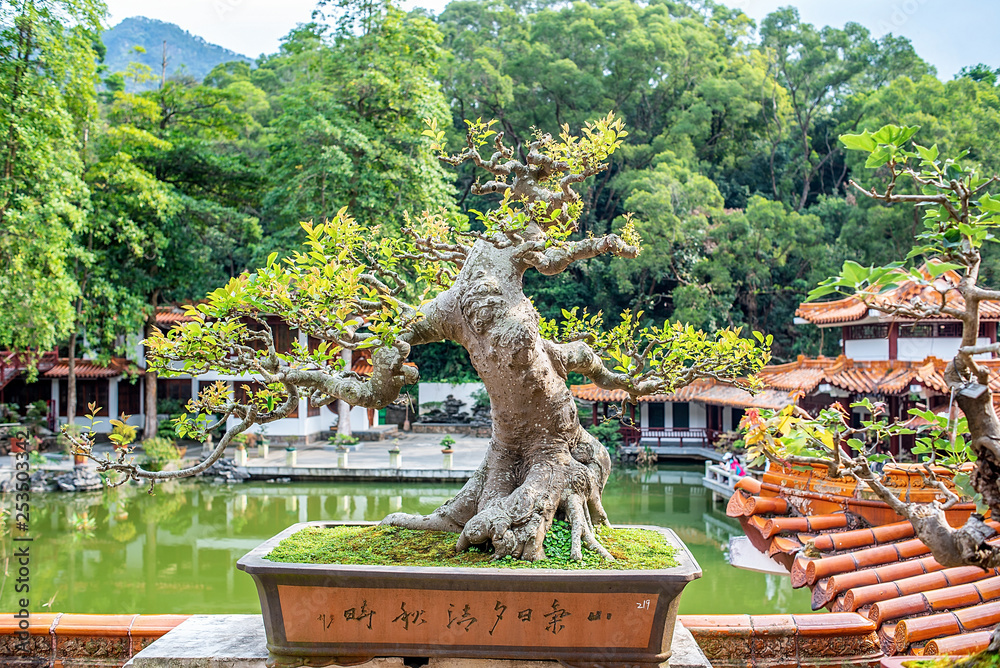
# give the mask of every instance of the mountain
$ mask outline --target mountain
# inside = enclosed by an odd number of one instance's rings
[[[150,66],[157,78],[155,83],[151,83],[148,87],[158,85],[162,67],[163,48],[166,41],[167,76],[181,72],[191,75],[200,81],[218,64],[236,60],[251,62],[250,58],[211,43],[186,31],[174,24],[144,17],[130,17],[103,33],[102,39],[107,49],[105,60],[109,73],[124,71],[130,62],[137,62]],[[136,53],[132,50],[137,46],[145,48],[145,53]]]

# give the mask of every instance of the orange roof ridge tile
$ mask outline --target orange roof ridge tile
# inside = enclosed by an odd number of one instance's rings
[[[980,631],[933,639],[928,642],[924,648],[925,654],[929,656],[950,655],[967,655],[977,653],[984,650],[988,647],[992,634],[988,631]]]
[[[742,517],[752,514],[746,512],[746,499],[749,498],[749,494],[747,494],[737,487],[736,491],[730,498],[726,507],[726,515],[729,517]]]
[[[938,590],[986,579],[1000,574],[1000,570],[983,571],[980,567],[967,566],[944,569],[935,561],[936,568],[928,573],[902,578],[893,583],[896,589],[894,596],[904,596]],[[868,585],[849,589],[845,596],[845,608],[855,610],[866,605],[872,605],[868,615],[874,619],[883,613],[880,603],[893,597],[884,595],[876,588]]]
[[[878,623],[883,623],[888,620],[928,613],[934,613],[972,606],[1000,598],[1000,577],[996,576],[986,579],[928,591],[924,591],[879,602],[869,612],[869,618]]]
[[[817,537],[813,543],[815,548],[820,551],[838,551],[857,548],[891,542],[910,537],[914,535],[913,525],[908,521],[903,521],[874,527],[827,534]]]
[[[751,496],[745,500],[744,508],[747,515],[766,514],[773,514],[784,515],[788,513],[789,506],[786,500],[779,497],[769,497]]]
[[[951,636],[1000,623],[1000,601],[986,603],[958,610],[899,621],[896,625],[894,636],[896,651],[902,653],[913,643],[940,637]]]
[[[742,490],[754,495],[759,495],[762,488],[761,482],[758,480],[749,476],[741,477],[736,483],[734,487],[738,490]]]
[[[778,553],[781,553],[790,555],[795,553],[802,548],[802,543],[795,539],[780,536],[776,536],[772,541],[767,553],[770,557]]]
[[[834,514],[812,515],[801,517],[784,517],[767,519],[762,531],[765,538],[770,538],[779,533],[787,531],[797,532],[806,531],[816,531],[841,528],[848,526],[849,519],[845,513],[836,513]]]
[[[893,581],[942,570],[940,564],[931,557],[903,562],[898,562],[846,573],[837,574],[827,579],[821,593],[818,587],[813,590],[812,604],[814,611],[826,605],[840,593],[862,587],[872,587],[886,583],[890,583],[898,587]],[[904,592],[889,593],[894,590],[879,588],[878,592],[886,591],[885,596],[898,595]],[[853,603],[853,609],[861,608],[862,603]],[[858,595],[855,591],[855,600]]]

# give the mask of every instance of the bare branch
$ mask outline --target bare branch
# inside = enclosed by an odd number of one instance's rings
[[[544,243],[536,241],[527,242],[522,249],[518,249],[516,256],[525,264],[534,268],[544,275],[554,275],[563,271],[573,262],[598,256],[609,252],[620,257],[633,258],[638,255],[639,249],[625,243],[616,233],[602,237],[558,244],[544,250]]]

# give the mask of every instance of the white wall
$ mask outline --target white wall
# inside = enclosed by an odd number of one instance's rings
[[[473,393],[484,388],[482,382],[456,384],[442,383],[419,382],[419,399],[421,406],[433,402],[444,402],[449,394],[461,401],[466,403],[462,410],[471,414],[476,400],[472,397]]]
[[[922,361],[929,356],[933,356],[943,360],[950,360],[956,355],[961,343],[961,337],[943,337],[939,338],[899,338],[897,342],[897,355],[899,360],[908,361]],[[991,342],[985,337],[979,337],[976,345],[987,345]],[[981,355],[976,358],[988,358],[990,355]]]
[[[707,413],[706,404],[700,403],[690,402],[690,428],[707,428]]]
[[[860,361],[884,361],[889,360],[889,342],[887,338],[885,339],[871,339],[849,340],[845,341],[844,351],[847,358]]]

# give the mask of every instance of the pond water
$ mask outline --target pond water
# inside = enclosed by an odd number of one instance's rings
[[[235,568],[237,558],[294,522],[318,520],[378,520],[391,511],[429,513],[460,489],[456,485],[403,483],[250,483],[228,487],[194,482],[159,485],[153,497],[137,486],[86,494],[34,494],[31,500],[30,610],[34,612],[115,613],[259,613],[257,592],[250,577]],[[809,612],[809,590],[792,590],[787,577],[748,572],[727,565],[725,550],[730,536],[743,535],[738,523],[725,516],[722,502],[712,508],[711,494],[699,484],[703,469],[694,465],[663,468],[646,473],[618,471],[609,483],[604,499],[611,521],[622,524],[649,524],[672,527],[686,543],[702,567],[704,576],[687,587],[679,605],[681,614]],[[11,611],[22,594],[14,593],[17,568],[10,560],[12,544],[8,537],[0,547],[0,610]],[[12,508],[13,498],[2,499],[4,508]]]

